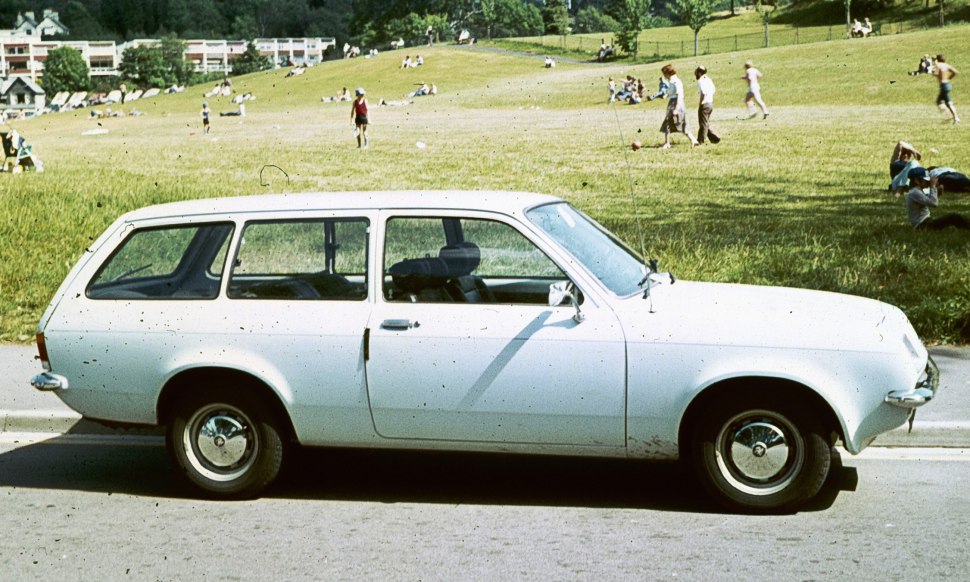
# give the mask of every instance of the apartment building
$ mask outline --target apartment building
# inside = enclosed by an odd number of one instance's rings
[[[156,39],[141,39],[119,44],[112,41],[63,41],[45,40],[40,36],[17,30],[0,30],[0,78],[15,76],[28,77],[35,82],[43,76],[43,63],[50,50],[67,46],[80,52],[92,76],[117,76],[125,48],[161,43]],[[281,66],[288,64],[310,66],[320,63],[327,49],[336,45],[334,38],[267,38],[254,40],[259,53]],[[246,51],[249,41],[234,41],[194,39],[185,41],[184,59],[192,64],[195,72],[218,72],[228,74],[232,72],[232,62]]]

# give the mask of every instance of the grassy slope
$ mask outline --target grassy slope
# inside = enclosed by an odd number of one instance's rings
[[[970,174],[970,146],[966,125],[948,126],[934,106],[934,79],[906,75],[923,52],[944,52],[958,68],[970,62],[967,26],[936,31],[704,57],[719,88],[714,121],[726,138],[722,144],[690,151],[681,137],[668,152],[647,147],[633,154],[626,146],[635,138],[649,144],[658,143],[663,104],[606,105],[605,77],[632,74],[654,81],[658,65],[568,65],[545,71],[538,60],[448,46],[421,51],[427,64],[418,70],[398,70],[402,52],[381,54],[378,58],[327,63],[292,79],[277,71],[240,78],[235,89],[257,94],[245,118],[214,118],[212,136],[200,135],[201,88],[136,104],[145,116],[101,119],[106,135],[82,136],[81,131],[98,126],[85,109],[15,124],[46,162],[47,173],[0,177],[0,340],[27,341],[48,298],[84,248],[117,214],[143,205],[177,199],[276,191],[421,188],[522,189],[564,195],[640,248],[630,189],[632,183],[646,251],[683,278],[780,284],[850,292],[887,300],[904,308],[924,336],[941,342],[970,340],[970,265],[966,232],[914,233],[909,229],[901,202],[885,195],[889,154],[896,139],[908,139],[929,153],[923,163],[952,165]],[[372,147],[364,153],[353,148],[349,103],[320,103],[343,86],[366,86],[372,105]],[[774,111],[769,121],[743,121],[741,63],[751,57],[765,73],[764,96]],[[420,80],[437,83],[442,94],[404,107],[376,108],[377,99],[398,100]],[[970,213],[970,196],[952,196],[939,211]],[[969,112],[968,81],[957,78],[955,100]],[[209,99],[215,112],[233,109],[226,98]],[[674,62],[685,73],[697,64],[691,59]]]
[[[843,3],[829,0],[803,0],[789,5],[772,14],[769,27],[770,45],[777,46],[836,40],[847,36]],[[764,47],[764,29],[760,16],[752,6],[739,6],[733,16],[727,11],[716,12],[699,33],[699,54],[714,54],[731,50],[749,50]],[[601,41],[613,42],[613,33],[571,34],[565,37],[554,36],[528,37],[482,41],[486,44],[536,54],[551,54],[565,58],[592,60]],[[883,36],[939,26],[938,4],[927,6],[921,2],[897,0],[883,8],[871,11],[853,4],[852,17],[869,17]],[[693,55],[694,32],[686,26],[682,25],[642,30],[638,62],[651,62],[674,55]],[[946,3],[946,23],[951,24],[966,23],[970,18],[970,3],[965,0],[951,0]],[[620,59],[632,60],[627,54]]]

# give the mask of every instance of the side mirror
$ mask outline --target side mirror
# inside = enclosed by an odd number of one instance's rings
[[[577,323],[582,323],[586,317],[580,310],[577,290],[571,281],[562,281],[550,284],[548,299],[548,305],[552,307],[561,305],[564,299],[569,299],[571,305],[575,308],[576,312],[572,319]]]

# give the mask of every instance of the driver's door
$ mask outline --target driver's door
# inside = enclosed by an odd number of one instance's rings
[[[572,305],[548,306],[549,284],[568,278],[545,253],[509,224],[490,220],[396,216],[385,222],[384,290],[369,322],[369,346],[366,368],[369,401],[377,433],[387,438],[623,447],[625,435],[625,352],[622,330],[612,310],[587,299],[581,305],[585,319],[578,324]],[[450,266],[447,248],[478,249],[479,257],[469,256]],[[415,282],[401,275],[404,263],[428,276]],[[477,286],[477,291],[465,296],[448,287],[462,277],[466,287]]]

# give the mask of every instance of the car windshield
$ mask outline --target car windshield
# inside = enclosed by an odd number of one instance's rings
[[[603,285],[618,296],[627,296],[640,290],[640,284],[646,272],[642,259],[614,235],[590,218],[567,203],[554,203],[533,208],[527,212],[528,219],[555,240],[602,282]]]

